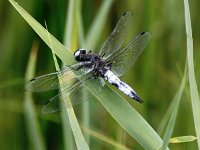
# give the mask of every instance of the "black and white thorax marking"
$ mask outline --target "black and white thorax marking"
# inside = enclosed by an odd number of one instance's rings
[[[97,78],[104,79],[116,87],[125,94],[135,100],[141,103],[143,102],[133,89],[128,85],[120,80],[119,77],[123,75],[126,71],[130,69],[143,51],[147,44],[150,39],[151,35],[149,32],[143,32],[138,35],[134,38],[127,44],[123,48],[122,44],[124,43],[127,32],[128,24],[132,16],[132,12],[126,11],[122,16],[115,27],[111,34],[107,38],[100,48],[98,54],[93,54],[90,52],[86,53],[86,49],[78,49],[74,54],[75,60],[79,62],[65,67],[59,71],[52,73],[46,74],[42,76],[31,79],[26,85],[26,91],[39,92],[60,89],[60,93],[49,99],[44,105],[42,109],[42,113],[46,114],[55,112],[60,110],[60,101],[62,104],[62,100],[66,100],[66,97],[69,97],[70,101],[69,105],[65,103],[64,107],[70,107],[84,101],[84,96],[81,95],[82,91],[84,91],[86,83],[88,80]],[[102,86],[102,84],[95,84],[95,86]],[[60,84],[64,85],[63,88],[60,88]]]
[[[115,86],[121,91],[128,96],[136,100],[141,103],[143,103],[143,101],[130,86],[120,80],[111,70],[112,64],[109,62],[105,61],[100,58],[100,56],[93,54],[92,55],[90,50],[87,54],[85,49],[79,49],[75,51],[74,56],[76,60],[82,63],[82,66],[84,66],[89,68],[93,68],[92,73],[93,71],[94,76],[102,77],[110,83]]]

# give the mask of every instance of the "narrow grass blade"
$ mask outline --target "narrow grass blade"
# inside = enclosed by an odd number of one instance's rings
[[[15,85],[20,85],[24,84],[24,78],[17,78],[12,80],[6,81],[1,83],[0,87],[0,91],[1,90],[5,88],[8,88]]]
[[[99,11],[98,12],[97,16],[96,16],[94,21],[93,22],[92,26],[91,26],[87,36],[86,39],[86,48],[94,49],[97,44],[99,38],[103,30],[103,28],[105,25],[106,19],[112,3],[114,1],[112,0],[104,0],[101,6]]]
[[[62,122],[63,132],[64,145],[65,149],[73,149],[73,144],[74,142],[73,137],[70,126],[68,125],[69,121],[70,123],[68,115],[72,115],[71,114],[67,114],[69,113],[65,110],[64,109],[61,113]],[[51,43],[51,40],[50,35],[49,37],[49,41],[51,46],[52,54],[56,70],[59,71],[60,69],[55,53],[53,51],[53,47]],[[61,83],[60,85],[62,90],[64,88],[64,86],[63,88]],[[47,24],[46,27],[47,29]],[[48,34],[49,35],[49,31]],[[73,111],[72,112],[73,114]]]
[[[184,4],[185,18],[186,31],[187,39],[187,53],[188,69],[188,73],[189,81],[190,91],[192,106],[194,120],[195,128],[197,139],[197,141],[199,149],[200,149],[200,101],[198,92],[197,87],[194,70],[193,55],[193,44],[192,31],[190,15],[189,5],[188,0],[184,0]]]
[[[42,150],[46,149],[45,146],[44,141],[42,137],[42,133],[40,128],[36,112],[34,106],[33,99],[31,93],[26,92],[25,94],[24,103],[24,113],[26,120],[26,124],[29,140],[30,143],[32,148],[35,149]],[[31,52],[27,68],[26,75],[26,81],[28,81],[28,79],[33,78],[36,64],[37,52],[38,47],[38,43],[34,43]]]
[[[78,0],[70,0],[69,2],[68,13],[67,11],[66,27],[64,37],[64,45],[70,48],[69,49],[72,53],[77,47],[77,26],[75,22],[76,22],[77,14],[76,6],[78,2]]]
[[[85,39],[84,28],[83,24],[82,15],[81,16],[82,12],[82,8],[81,10],[82,6],[82,0],[79,0],[79,2],[76,7],[77,13],[77,22],[76,20],[77,24],[78,32],[78,36],[80,44],[81,47],[86,48],[85,43]]]
[[[54,53],[55,53],[62,61],[63,59],[66,64],[70,64],[72,62],[72,58],[69,51],[67,51],[65,47],[53,36],[49,33],[49,36],[48,34],[47,30],[33,18],[22,8],[13,0],[9,0],[9,1],[13,6],[21,15],[33,29],[41,38],[50,48],[52,44]],[[52,43],[50,43],[49,37],[51,38]]]
[[[65,133],[64,136],[65,142],[64,140],[65,148],[68,149],[72,149],[73,147],[73,138],[71,132],[71,131],[67,125],[66,119],[69,120],[70,122],[72,131],[74,135],[75,140],[77,147],[77,149],[89,149],[89,147],[87,143],[86,142],[85,138],[84,138],[79,125],[76,117],[73,108],[68,108],[70,109],[63,110],[61,114],[61,115],[63,122],[63,129]],[[70,0],[67,14],[66,24],[65,37],[64,39],[65,43],[71,50],[76,48],[77,46],[77,29],[76,25],[77,19],[77,9],[76,9],[79,2],[78,0]],[[66,117],[67,115],[65,114],[68,114],[68,119]]]
[[[102,141],[115,147],[116,148],[120,149],[121,150],[131,150],[129,148],[123,145],[122,145],[119,143],[110,138],[109,138],[106,136],[102,134],[88,128],[84,127],[82,127],[83,131],[95,138]]]
[[[70,111],[69,111],[65,110],[62,110],[60,116],[61,114],[62,124],[63,133],[64,145],[65,149],[73,149],[74,147],[74,141],[72,132],[70,126],[69,127],[68,122],[70,122],[69,116],[75,115],[74,113],[73,115],[74,111],[71,111],[72,112],[70,115]],[[71,49],[70,44],[71,46],[72,33],[73,33],[71,29],[72,27],[72,23],[73,15],[72,17],[74,3],[75,1],[70,0],[68,3],[68,9],[67,13],[66,17],[67,15],[65,26],[64,43],[65,47],[67,44],[69,47],[69,49]],[[73,122],[77,122],[75,117],[75,121]],[[82,134],[81,131],[80,134]],[[69,40],[66,40],[67,39]],[[67,99],[68,101],[68,98]]]
[[[82,32],[81,31],[79,36],[82,42],[81,43],[84,48],[87,48],[93,50],[97,44],[98,41],[105,25],[109,10],[113,1],[114,0],[104,0],[101,5],[100,9],[98,11],[97,15],[93,21],[91,26],[88,32],[88,34],[85,40],[83,41],[81,37],[83,37],[84,36],[80,34],[84,32]],[[83,122],[84,126],[90,127],[89,125],[90,121],[89,114],[89,103],[87,102],[83,104],[83,109],[82,114]],[[82,93],[84,93],[84,97],[88,97],[88,93],[89,94],[86,90]],[[87,137],[87,141],[89,142],[90,141],[89,139],[91,138]],[[84,28],[80,26],[79,28],[80,30]],[[81,23],[78,25],[82,25],[81,21],[78,21]],[[81,18],[80,15],[79,18]]]
[[[162,150],[165,150],[167,148],[170,138],[172,135],[174,127],[175,124],[178,111],[181,98],[185,85],[186,81],[186,70],[180,86],[179,89],[176,94],[173,101],[175,101],[174,108],[174,109],[169,120],[166,130],[164,135],[163,142]]]
[[[157,132],[160,136],[161,135],[163,134],[166,127],[171,114],[172,114],[173,110],[174,110],[176,105],[175,104],[177,103],[177,99],[174,98],[171,103],[168,109],[165,113],[165,115],[164,115],[162,120],[157,130]]]
[[[77,148],[77,149],[81,150],[79,149],[89,150],[89,147],[84,138],[80,128],[72,106],[71,108],[65,109],[61,112],[61,115],[63,126],[64,135],[63,133],[64,139],[65,150],[66,149],[73,149],[73,138],[71,132],[71,130],[72,130],[75,140]],[[48,35],[50,44],[52,52],[55,65],[57,71],[59,71],[60,70],[55,54],[53,50],[53,47],[49,32],[47,33]],[[69,14],[73,16],[67,16],[70,18],[74,18],[73,13],[72,13],[74,9],[74,2],[76,1],[71,0],[70,2],[69,9],[68,9],[71,13]],[[72,20],[68,20],[68,26],[67,30],[68,32],[72,31],[73,22]],[[67,36],[67,43],[70,43],[73,36],[73,34],[69,34],[71,35],[71,37]],[[65,88],[63,84],[61,84],[65,81],[61,81],[60,83],[61,91]],[[64,101],[64,105],[65,103],[66,102],[70,103],[70,99],[69,101],[68,98]],[[70,121],[71,129],[69,127],[67,124]]]
[[[116,138],[116,142],[118,142],[118,144],[126,146],[124,145],[126,145],[127,137],[127,133],[120,127],[117,128]],[[116,150],[121,150],[118,148],[116,148]]]
[[[102,104],[118,123],[136,140],[146,149],[152,150],[157,149],[162,146],[162,141],[158,134],[152,128],[137,111],[133,108],[131,106],[126,100],[119,96],[119,95],[106,85],[99,91],[96,86],[92,81],[90,81],[85,84],[87,88]],[[9,1],[14,5],[14,6],[22,15],[22,17],[26,18],[26,21],[30,21],[29,22],[35,30],[43,31],[44,30],[45,32],[45,29],[39,29],[44,27],[40,26],[37,26],[36,21],[29,15],[18,5],[12,0]],[[54,48],[54,50],[57,55],[61,60],[67,64],[69,60],[60,56],[64,53],[71,54],[66,52],[64,48],[60,49]],[[50,36],[53,46],[57,47],[61,44],[59,42]],[[42,39],[49,45],[50,45],[49,42],[48,37],[46,37]],[[47,34],[43,32],[36,32],[39,34],[45,34],[39,36],[47,36]],[[74,124],[75,127],[78,124]],[[32,25],[32,21],[33,23],[35,25]],[[72,131],[75,132],[79,132],[77,131]],[[61,50],[62,52],[59,51]]]
[[[195,136],[178,136],[180,137],[175,137],[171,138],[169,142],[174,144],[177,143],[191,142],[197,139]]]

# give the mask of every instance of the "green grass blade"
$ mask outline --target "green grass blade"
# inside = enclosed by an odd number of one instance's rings
[[[162,135],[164,131],[166,126],[167,126],[168,121],[170,117],[170,116],[175,108],[175,104],[177,103],[177,99],[174,98],[170,105],[168,109],[165,113],[165,115],[164,115],[162,120],[157,130],[157,133],[160,135]]]
[[[170,138],[172,135],[174,127],[175,124],[178,111],[181,98],[185,85],[186,81],[186,70],[183,78],[182,81],[182,82],[179,88],[179,89],[176,94],[173,101],[175,101],[174,108],[174,109],[169,120],[166,130],[164,135],[163,142],[162,150],[165,150],[167,148]]]
[[[86,142],[85,138],[84,138],[75,115],[73,108],[71,108],[69,109],[63,110],[61,114],[63,122],[63,129],[65,133],[64,136],[65,141],[65,145],[66,149],[72,149],[73,145],[73,138],[71,135],[71,131],[67,125],[66,119],[67,114],[68,114],[68,118],[67,120],[69,120],[71,125],[72,131],[74,135],[75,141],[78,149],[89,149],[89,147],[87,143]],[[67,45],[71,50],[77,47],[76,45],[77,41],[77,34],[76,25],[77,19],[76,21],[77,15],[77,6],[79,3],[79,1],[75,0],[70,0],[67,14],[65,35],[64,42],[65,40],[65,45]]]
[[[68,47],[71,52],[73,52],[77,46],[77,36],[76,19],[77,13],[76,6],[78,2],[78,0],[70,0],[69,3],[68,11],[67,13],[66,26],[64,38],[64,45]]]
[[[93,82],[92,84],[88,82],[87,85],[88,89],[102,104],[106,109],[125,131],[135,139],[146,149],[152,150],[155,149],[160,149],[158,148],[162,146],[162,141],[161,139],[158,135],[152,128],[137,111],[133,108],[131,106],[128,102],[115,92],[112,90],[106,85],[101,89],[97,89],[95,84]]]
[[[20,85],[24,84],[24,78],[19,78],[15,79],[3,82],[2,84],[1,82],[0,89],[0,90],[4,90],[2,89],[6,88],[16,85]]]
[[[118,149],[123,150],[131,150],[129,148],[123,145],[121,145],[121,144],[106,136],[102,134],[88,128],[84,127],[82,127],[83,131],[95,138],[111,145]]]
[[[55,38],[33,18],[23,9],[15,2],[11,0],[10,1],[11,3],[16,9],[23,17],[35,31],[45,42],[50,48],[52,48],[53,52],[62,60],[64,60],[65,63],[68,64],[71,62],[68,55],[67,54],[68,52],[70,56],[70,54],[60,42]],[[82,135],[81,131],[75,116],[74,111],[70,109],[69,111],[68,109],[68,114],[70,114],[69,116],[72,129],[78,149],[82,149],[82,148],[86,149],[90,149],[89,148],[83,136]]]
[[[64,143],[63,141],[65,149],[73,149],[73,144],[74,142],[73,137],[70,126],[68,125],[70,121],[68,116],[71,115],[69,111],[69,115],[67,110],[62,110],[64,111],[61,111],[62,124],[63,130],[63,135]],[[52,54],[56,70],[59,71],[60,69],[55,53],[53,52],[53,48],[51,44],[51,46]],[[61,83],[61,89],[64,88],[64,86],[63,88]],[[50,43],[51,43],[51,39],[49,38]],[[49,36],[49,31],[48,34]],[[73,111],[72,112],[73,114]]]
[[[95,45],[96,46],[102,32],[105,25],[105,21],[108,15],[109,9],[111,6],[113,0],[104,0],[101,5],[100,9],[99,9],[97,17],[96,16],[92,24],[87,37],[85,41],[84,38],[83,24],[81,14],[81,9],[80,4],[77,8],[78,11],[77,16],[77,20],[79,37],[81,45],[81,47],[85,48],[94,49]],[[90,107],[89,102],[86,102],[82,104],[82,121],[84,125],[85,126],[90,127],[90,117],[89,119]],[[88,91],[83,89],[84,97],[84,99],[89,99],[88,94],[89,94]],[[88,143],[90,138],[88,135],[87,138]]]
[[[62,122],[63,136],[64,142],[64,146],[66,150],[69,149],[73,149],[74,147],[74,143],[73,134],[70,128],[71,128],[68,124],[69,121],[70,123],[69,116],[71,115],[72,116],[74,112],[75,111],[71,111],[73,113],[71,114],[69,113],[71,112],[66,110],[62,110],[60,115],[61,115]],[[72,29],[72,21],[73,17],[72,15],[73,11],[74,1],[70,0],[68,3],[68,9],[67,13],[66,17],[67,16],[65,24],[65,27],[64,42],[65,47],[66,45],[70,47],[68,48],[71,49],[70,44],[71,46],[72,32],[73,34],[71,27]],[[77,122],[76,119],[75,122]],[[67,99],[68,101],[68,98]]]
[[[126,100],[121,97],[115,92],[112,90],[106,85],[99,91],[95,85],[96,84],[90,84],[92,81],[85,84],[88,89],[102,104],[118,123],[136,140],[146,149],[152,150],[157,149],[162,146],[162,141],[158,134],[153,130],[153,129],[144,119],[134,108],[132,108],[130,104],[126,102]],[[38,30],[42,32],[36,32],[42,37],[49,46],[50,44],[46,33],[42,26],[37,24],[35,20],[18,5],[12,0],[9,1],[13,4],[13,5],[20,13],[25,19],[25,20],[29,22],[34,29],[34,30]],[[67,53],[64,48],[62,48],[61,44],[54,38],[50,36],[52,43],[53,43],[54,51],[59,58],[64,62],[67,64],[69,60],[65,58],[63,58],[62,54],[65,53],[70,54],[69,52]],[[62,49],[56,49],[59,45]],[[78,124],[73,124],[74,127]],[[79,132],[77,131],[72,131],[75,132]],[[142,107],[142,105],[139,106]]]
[[[80,43],[80,46],[84,48],[87,47],[85,45],[85,41],[84,28],[83,24],[82,15],[81,16],[82,12],[82,8],[81,10],[82,6],[82,0],[79,0],[79,2],[76,7],[77,13],[77,21],[78,35]]]
[[[84,32],[80,29],[82,29],[84,28],[80,26],[79,29],[81,31],[79,36],[82,45],[81,46],[85,48],[87,48],[93,50],[97,44],[98,41],[105,25],[109,10],[113,1],[114,0],[104,0],[101,5],[100,9],[98,11],[97,15],[94,20],[88,32],[88,34],[85,40],[83,42],[82,38],[84,36],[80,34]],[[84,126],[90,127],[89,108],[89,103],[87,102],[83,104],[83,109],[82,114],[83,122]],[[88,94],[90,94],[86,91],[84,91],[84,97],[88,97]],[[89,143],[90,139],[89,141],[90,138],[87,135],[87,140]],[[81,22],[82,21],[79,21],[81,23],[78,25],[82,25]],[[79,15],[79,20],[81,18]]]
[[[72,108],[67,109],[63,109],[63,110],[61,113],[62,122],[64,134],[63,133],[64,139],[65,150],[66,149],[73,149],[73,138],[71,132],[71,130],[72,130],[75,140],[77,147],[77,149],[80,149],[89,150],[89,147],[84,138],[80,128],[74,111],[72,106]],[[75,9],[74,10],[75,4],[76,4],[74,0],[71,0],[68,8],[69,12],[68,13],[67,28],[66,32],[72,34],[68,34],[71,36],[66,36],[66,43],[68,43],[68,46],[71,47],[71,39],[73,39],[75,32],[70,33],[73,29],[72,28],[76,22],[71,19],[76,17],[73,15],[77,13],[73,13]],[[53,50],[53,47],[49,32],[47,33],[48,35],[50,44],[52,52],[55,65],[57,71],[60,70],[55,54]],[[62,83],[65,81],[61,81],[60,83],[61,91],[63,91],[65,87],[64,86]],[[63,102],[70,102],[70,99],[69,101],[68,98]],[[67,124],[70,122],[71,128],[70,130],[69,126]]]
[[[98,40],[103,30],[104,25],[105,26],[107,15],[108,17],[108,13],[110,9],[111,5],[113,1],[114,0],[104,0],[97,15],[94,20],[86,38],[86,48],[93,49],[95,48],[95,45],[97,45]]]
[[[177,143],[191,142],[197,139],[196,137],[192,136],[182,136],[178,137],[175,137],[171,138],[169,142],[174,144]]]
[[[186,33],[187,37],[187,53],[188,69],[188,73],[189,81],[190,91],[192,106],[194,120],[195,128],[197,139],[197,141],[199,149],[200,149],[200,101],[198,92],[197,87],[194,70],[193,55],[193,44],[192,31],[190,15],[189,5],[188,0],[184,0],[185,16]]]
[[[26,120],[26,125],[29,139],[31,146],[33,149],[44,150],[45,148],[44,139],[43,141],[42,134],[41,129],[40,129],[38,120],[36,112],[34,106],[32,95],[30,92],[26,92],[25,94],[24,103],[24,113]],[[26,75],[26,82],[29,79],[34,77],[34,74],[36,63],[37,54],[38,44],[34,43],[30,56],[27,68]]]
[[[82,48],[86,48],[85,38],[83,37],[85,37],[84,32],[83,22],[81,12],[82,12],[81,5],[82,7],[81,3],[82,5],[82,0],[79,0],[79,2],[76,7],[77,13],[77,23],[76,21],[78,31],[78,35],[80,43],[80,47]],[[82,110],[81,108],[82,114],[81,112],[82,123],[83,125],[89,128],[90,126],[90,105],[89,100],[88,102],[84,102],[82,105]],[[89,96],[88,90],[86,89],[82,89],[83,97],[83,99],[90,99]],[[85,134],[86,141],[87,141],[89,145],[90,143],[90,134]]]
[[[10,2],[13,6],[23,17],[26,21],[32,28],[41,38],[49,47],[53,47],[54,48],[53,50],[56,55],[67,64],[70,64],[72,62],[72,58],[69,51],[67,51],[65,47],[53,36],[49,33],[48,35],[48,31],[39,23],[33,18],[22,8],[13,0],[9,0]],[[51,40],[49,40],[50,37]],[[50,42],[51,41],[51,44]]]

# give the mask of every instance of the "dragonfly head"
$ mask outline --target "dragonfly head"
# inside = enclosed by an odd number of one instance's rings
[[[80,61],[82,60],[84,55],[86,55],[86,50],[84,49],[77,49],[74,53],[75,60]]]

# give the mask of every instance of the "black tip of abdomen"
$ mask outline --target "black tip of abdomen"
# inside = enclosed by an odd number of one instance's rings
[[[135,93],[131,93],[135,96],[132,98],[142,104],[143,103],[145,102],[136,94]]]
[[[140,104],[141,102],[141,104],[145,102],[139,97],[136,99],[134,100],[137,100]]]

